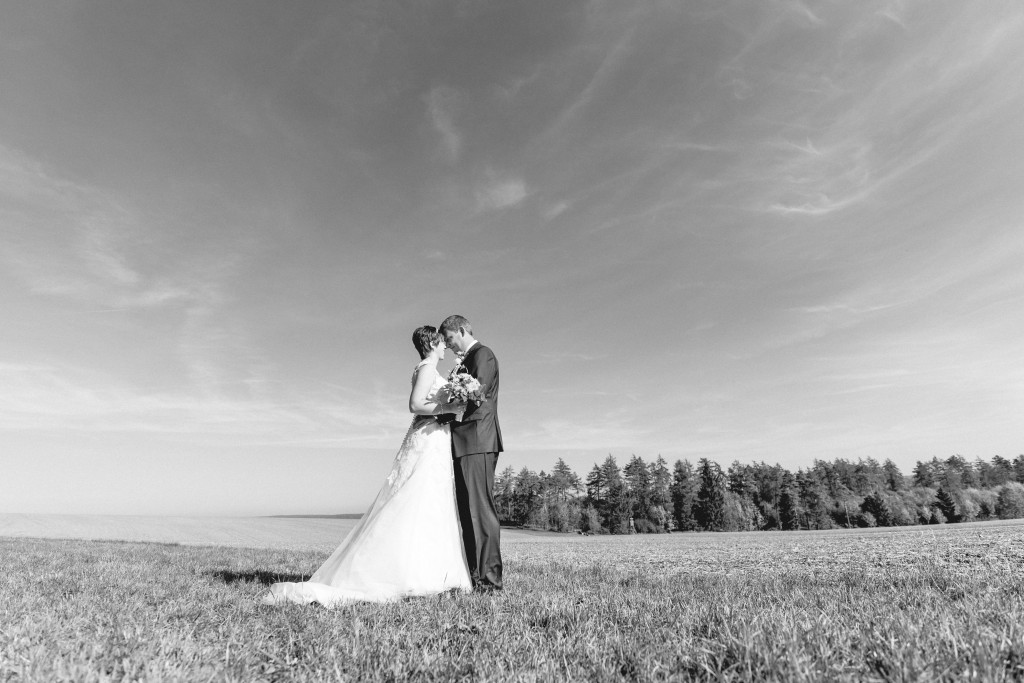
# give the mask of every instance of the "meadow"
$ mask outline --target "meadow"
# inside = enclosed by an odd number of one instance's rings
[[[211,680],[215,681],[366,680],[393,681],[561,680],[634,681],[709,680],[982,680],[1024,680],[1024,527],[1015,522],[822,532],[679,533],[670,535],[592,536],[512,533],[504,543],[508,589],[499,595],[451,594],[384,605],[356,605],[330,611],[318,606],[269,607],[258,604],[259,595],[275,580],[301,580],[323,560],[330,546],[287,549],[0,537],[0,681]]]

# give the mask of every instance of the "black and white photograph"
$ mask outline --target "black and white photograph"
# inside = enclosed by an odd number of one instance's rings
[[[1024,681],[1024,4],[1015,0],[298,0],[0,0],[0,682],[101,681]]]

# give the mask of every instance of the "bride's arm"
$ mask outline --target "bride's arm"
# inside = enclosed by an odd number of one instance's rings
[[[433,372],[427,372],[421,367],[416,374],[409,400],[409,411],[418,415],[434,415],[454,412],[451,408],[446,409],[447,404],[440,404],[433,401],[428,401],[427,397],[433,383]]]

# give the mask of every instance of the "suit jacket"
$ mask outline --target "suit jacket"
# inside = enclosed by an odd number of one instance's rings
[[[462,363],[468,373],[477,379],[482,385],[486,401],[482,403],[470,402],[462,420],[451,422],[452,451],[454,458],[480,453],[498,453],[503,451],[498,415],[499,370],[498,363],[492,351],[478,342],[469,350]]]

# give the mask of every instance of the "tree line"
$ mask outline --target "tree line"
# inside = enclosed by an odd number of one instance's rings
[[[507,467],[496,476],[494,494],[502,524],[565,532],[600,533],[658,533],[677,531],[799,530],[951,523],[991,519],[1024,518],[1024,454],[1011,461],[998,455],[987,461],[979,458],[971,462],[959,455],[917,462],[910,475],[904,475],[890,458],[881,463],[874,459],[815,461],[812,467],[791,472],[777,464],[735,462],[725,471],[715,462],[702,457],[695,466],[686,460],[677,460],[672,469],[661,455],[649,463],[634,454],[623,467],[611,454],[582,480],[560,457],[549,473]]]

